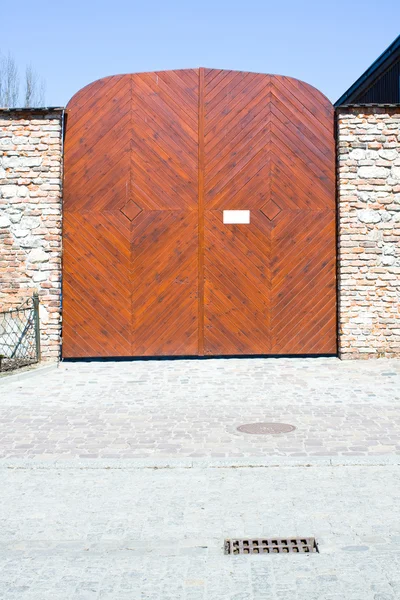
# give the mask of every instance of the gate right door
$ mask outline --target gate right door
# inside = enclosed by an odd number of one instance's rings
[[[200,172],[204,166],[204,225],[204,269],[204,339],[199,342],[204,344],[204,354],[224,355],[241,354],[315,354],[336,352],[336,275],[335,194],[335,156],[333,107],[327,98],[307,84],[288,77],[228,71],[205,70],[200,75],[200,105],[204,96],[204,112],[199,118]],[[235,214],[245,221],[248,214],[251,221],[233,224],[224,222],[224,211],[250,211]]]

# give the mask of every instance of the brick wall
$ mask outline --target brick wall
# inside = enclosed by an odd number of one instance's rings
[[[339,348],[341,358],[400,357],[400,108],[353,108],[340,109],[337,126],[338,148],[339,299]]]
[[[339,349],[341,358],[400,357],[400,109],[371,107],[341,109],[338,118],[338,209],[339,243]],[[40,297],[43,359],[57,359],[59,354],[61,316],[60,311],[61,263],[61,111],[14,111],[0,110],[0,310],[18,305],[37,289]]]
[[[47,359],[58,359],[59,353],[61,316],[60,310],[61,262],[61,198],[62,154],[61,132],[62,114],[60,110],[17,111],[0,110],[0,311],[17,305],[38,290],[40,300],[40,309],[42,358]]]

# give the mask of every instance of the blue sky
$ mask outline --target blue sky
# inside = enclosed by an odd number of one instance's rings
[[[334,101],[346,90],[394,39],[400,32],[400,2],[396,0],[375,1],[339,0],[328,2],[324,0],[241,0],[185,0],[134,0],[46,2],[40,3],[20,0],[14,6],[8,3],[7,27],[1,28],[0,49],[3,53],[12,52],[22,72],[29,61],[46,80],[46,104],[51,105],[65,105],[73,94],[86,84],[101,77],[121,73],[196,67],[200,66],[280,74],[296,77],[314,85]]]

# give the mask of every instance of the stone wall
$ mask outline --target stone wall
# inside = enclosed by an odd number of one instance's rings
[[[339,349],[341,358],[400,357],[400,108],[354,107],[340,109],[337,120],[338,168],[339,293]]]
[[[61,188],[62,166],[62,110],[57,110],[0,110],[0,311],[19,305],[37,289],[40,300],[40,311],[42,358],[55,360],[59,357],[61,316],[60,306],[61,268]]]
[[[339,321],[339,350],[341,358],[400,357],[400,108],[353,107],[340,109],[337,120],[338,165]],[[43,359],[58,359],[60,350],[61,316],[61,232],[62,110],[18,111],[0,110],[0,310],[16,306],[37,290],[41,304],[42,352]]]

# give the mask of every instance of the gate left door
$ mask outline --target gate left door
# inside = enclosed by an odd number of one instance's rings
[[[194,355],[198,349],[198,70],[180,70],[166,72],[125,75],[106,78],[89,85],[76,94],[68,105],[65,146],[63,235],[64,239],[63,270],[63,357]]]

